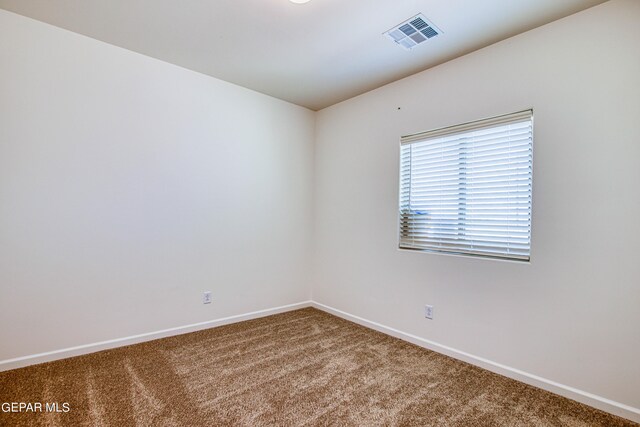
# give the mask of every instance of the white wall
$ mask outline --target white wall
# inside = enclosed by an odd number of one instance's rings
[[[640,1],[614,0],[318,112],[316,127],[316,273],[313,300],[357,316],[640,409],[640,308],[640,189],[640,54]],[[533,107],[535,116],[532,257],[531,264],[402,251],[397,250],[398,161],[400,136]],[[435,305],[435,321],[423,319],[423,304]]]
[[[311,236],[314,112],[227,83],[0,10],[0,360],[164,329],[309,300],[310,234]],[[202,291],[212,290],[214,304],[202,305]]]

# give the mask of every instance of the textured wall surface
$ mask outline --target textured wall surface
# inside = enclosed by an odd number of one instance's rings
[[[4,11],[0,11],[0,325],[0,360],[180,326],[308,300],[311,232],[314,112],[221,81]],[[202,291],[212,290],[213,304],[202,305]]]
[[[638,196],[640,145],[640,57],[637,50],[640,45],[640,1],[610,1],[321,111],[318,116],[316,149],[316,281],[313,288],[313,300],[356,315],[541,377],[640,408],[640,311],[637,306],[640,299],[640,200]],[[398,250],[398,164],[400,136],[526,109],[534,109],[534,156],[532,250],[530,264],[405,251]],[[424,304],[435,305],[435,320],[427,321],[423,317]]]

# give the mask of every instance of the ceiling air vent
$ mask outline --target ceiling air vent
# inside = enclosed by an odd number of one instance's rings
[[[400,46],[408,50],[410,50],[416,46],[442,33],[439,29],[432,24],[424,15],[418,14],[384,33],[388,37]]]

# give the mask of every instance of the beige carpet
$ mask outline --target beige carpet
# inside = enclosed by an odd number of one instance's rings
[[[629,426],[636,425],[572,401],[395,339],[311,308],[46,364],[0,373],[0,402],[68,402],[71,408],[68,413],[0,413],[0,424],[12,426],[108,426],[256,426],[267,425],[290,426],[318,425],[357,426]]]

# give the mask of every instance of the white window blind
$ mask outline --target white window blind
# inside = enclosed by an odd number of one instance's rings
[[[529,261],[530,255],[532,188],[532,110],[526,111],[404,137],[401,140],[400,195],[399,199],[400,219],[399,248]]]

